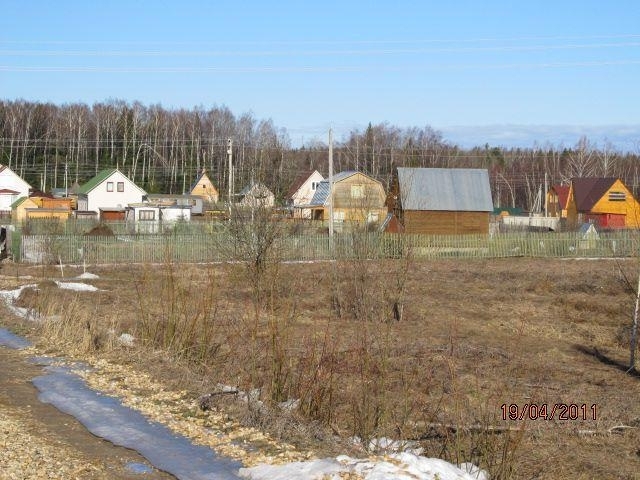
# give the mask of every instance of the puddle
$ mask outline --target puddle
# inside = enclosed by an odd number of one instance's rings
[[[89,432],[114,444],[136,451],[156,469],[172,474],[178,479],[189,480],[238,479],[238,469],[243,466],[240,462],[219,456],[210,448],[192,444],[189,439],[173,432],[164,425],[149,420],[140,413],[123,405],[115,398],[104,395],[87,387],[84,381],[70,371],[68,367],[56,365],[56,360],[44,357],[33,357],[30,362],[44,366],[45,374],[34,378],[32,382],[39,392],[39,400],[53,405],[59,410],[76,418]],[[0,346],[16,349],[29,347],[31,342],[0,327]],[[151,471],[150,466],[131,462],[127,466],[133,473],[143,475]]]
[[[30,342],[22,337],[16,335],[6,329],[0,328],[0,346],[2,346],[13,349],[23,349],[28,347],[31,345]]]
[[[237,471],[242,466],[239,462],[218,456],[209,448],[192,444],[186,437],[176,434],[163,425],[149,420],[138,412],[123,405],[115,398],[103,395],[96,391],[89,389],[81,378],[70,372],[67,368],[58,366],[47,366],[45,370],[47,374],[33,379],[33,383],[40,392],[39,399],[76,418],[92,433],[111,442],[116,445],[135,450],[150,462],[155,468],[169,473],[180,479],[196,480],[213,479],[238,479]]]
[[[144,464],[139,463],[135,462],[130,462],[126,464],[126,469],[135,474],[141,475],[149,473],[153,473],[154,469]]]

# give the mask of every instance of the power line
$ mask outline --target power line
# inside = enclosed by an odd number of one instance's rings
[[[119,67],[93,66],[30,66],[0,65],[0,72],[25,73],[112,73],[116,74],[137,73],[169,74],[190,73],[244,74],[259,73],[363,73],[372,71],[390,73],[457,71],[479,70],[477,71],[500,70],[545,69],[564,68],[583,68],[606,67],[640,65],[640,60],[618,60],[563,62],[520,63],[490,64],[486,63],[472,64],[438,64],[420,65],[413,63],[402,66],[366,65],[354,66],[288,66],[238,67]]]
[[[640,34],[634,33],[623,33],[610,35],[562,35],[540,36],[493,37],[457,38],[423,39],[419,40],[393,39],[375,39],[353,40],[347,39],[303,40],[237,41],[217,41],[213,42],[193,41],[116,41],[112,40],[104,41],[78,40],[69,41],[53,40],[12,40],[4,39],[0,40],[0,44],[53,45],[146,45],[168,46],[172,45],[179,46],[212,45],[218,46],[227,45],[237,46],[248,45],[282,45],[286,46],[297,45],[397,45],[418,44],[422,45],[433,44],[454,44],[500,42],[506,42],[510,43],[524,41],[575,41],[625,39],[633,39],[640,38]]]
[[[262,57],[285,56],[375,56],[442,53],[512,52],[533,51],[573,50],[580,49],[602,49],[640,47],[640,42],[567,44],[557,45],[514,45],[467,47],[410,48],[398,49],[355,50],[351,49],[326,50],[258,51],[143,51],[139,50],[107,51],[103,50],[95,51],[33,50],[0,50],[0,55],[8,56],[67,57]]]

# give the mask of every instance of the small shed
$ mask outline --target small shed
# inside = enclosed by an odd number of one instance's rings
[[[578,233],[579,235],[579,245],[580,249],[594,249],[597,245],[597,241],[600,237],[595,225],[592,223],[585,223],[581,225]]]

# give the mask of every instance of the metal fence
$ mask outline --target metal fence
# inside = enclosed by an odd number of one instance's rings
[[[369,233],[355,233],[339,235],[330,238],[326,235],[288,235],[277,238],[271,253],[284,261],[305,261],[339,259],[365,259],[398,258],[409,255],[415,258],[494,258],[523,256],[528,257],[554,258],[583,257],[587,258],[636,256],[640,247],[640,231],[621,231],[586,237],[577,233],[528,233],[485,235],[433,236]],[[13,254],[16,261],[35,263],[99,264],[176,262],[181,263],[214,262],[247,259],[247,239],[242,239],[243,249],[238,249],[238,241],[223,232],[155,234],[121,234],[105,236],[96,236],[73,234],[49,235],[26,235],[16,232],[13,237]],[[258,249],[260,239],[254,239]]]

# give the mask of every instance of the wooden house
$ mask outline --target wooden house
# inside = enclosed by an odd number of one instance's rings
[[[203,169],[190,188],[189,195],[198,196],[210,203],[217,203],[219,200],[219,192],[213,184],[207,174],[205,169]]]
[[[316,170],[304,172],[297,177],[290,187],[285,197],[286,206],[290,209],[291,213],[294,218],[311,218],[311,209],[308,207],[316,191],[319,184],[325,178]]]
[[[640,205],[631,192],[620,179],[611,177],[607,178],[590,177],[588,178],[575,178],[571,180],[567,202],[567,223],[570,228],[575,228],[584,223],[593,223],[600,228],[638,228],[640,224]]]
[[[386,218],[387,212],[385,205],[385,193],[383,185],[378,181],[363,173],[355,171],[344,171],[333,176],[332,183],[332,191],[330,193],[329,180],[325,180],[319,183],[309,206],[312,211],[312,220],[329,221],[329,199],[332,203],[334,225],[343,223],[372,224],[379,224]]]
[[[238,207],[273,207],[275,203],[275,196],[263,183],[254,183],[244,188],[238,195]]]
[[[549,217],[563,218],[567,218],[567,201],[569,193],[569,185],[554,185],[546,192],[546,212]]]
[[[39,196],[33,196],[31,197],[22,197],[12,204],[12,219],[17,222],[22,222],[33,219],[50,219],[67,220],[71,215],[71,199],[54,199],[49,197]]]
[[[16,200],[11,206],[11,217],[14,222],[24,222],[27,218],[27,212],[32,209],[37,209],[38,205],[31,198],[24,196]]]
[[[405,232],[411,234],[448,235],[467,234],[488,234],[490,217],[493,211],[493,206],[487,169],[410,168],[398,167],[396,172],[387,201],[390,211],[394,212],[404,226]]]

